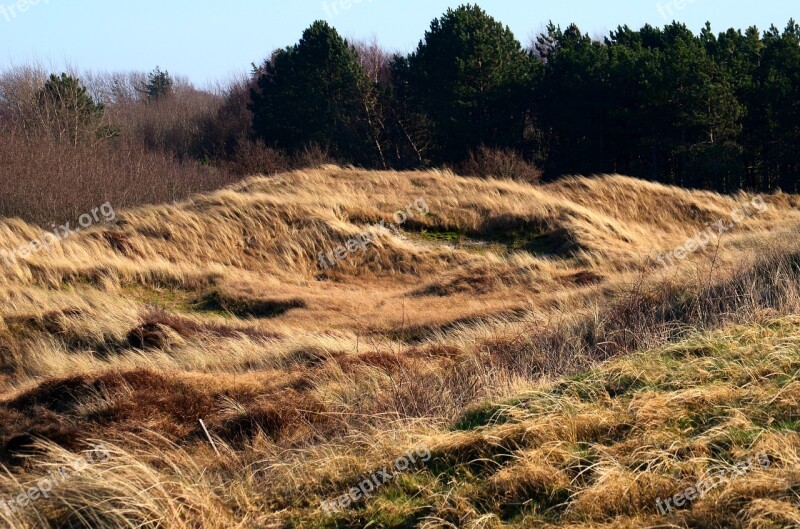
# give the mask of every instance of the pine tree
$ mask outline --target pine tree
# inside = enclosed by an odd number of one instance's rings
[[[300,42],[296,45],[276,52],[258,71],[257,88],[251,91],[251,109],[255,115],[253,125],[257,136],[273,146],[296,152],[311,144],[315,144],[332,153],[334,157],[357,163],[375,164],[377,157],[368,115],[369,103],[365,104],[366,97],[371,97],[372,85],[360,65],[355,52],[333,27],[319,20],[305,31]]]
[[[48,131],[58,140],[76,144],[83,139],[94,137],[98,132],[105,109],[103,104],[95,101],[76,77],[63,73],[59,76],[52,74],[38,94],[38,107],[37,118],[39,126],[43,129]]]
[[[547,34],[539,36],[537,50],[545,61],[543,77],[536,90],[534,102],[539,123],[544,132],[547,155],[546,171],[552,175],[606,171],[610,170],[609,151],[605,142],[608,116],[609,70],[608,49],[601,43],[595,42],[574,24],[563,30],[550,24]]]
[[[170,96],[173,91],[174,82],[168,71],[163,71],[157,66],[152,72],[148,74],[148,79],[141,90],[148,101],[153,102],[162,100]]]
[[[760,86],[761,107],[764,113],[761,134],[764,139],[764,151],[765,171],[768,176],[767,188],[779,187],[788,192],[797,192],[800,188],[800,155],[797,150],[800,143],[800,27],[794,20],[790,20],[783,32],[773,26],[764,35],[764,49],[762,62],[758,70],[757,75]]]
[[[435,161],[446,162],[460,161],[471,150],[483,144],[495,147],[518,147],[522,144],[526,121],[526,114],[535,62],[522,48],[509,28],[498,22],[477,6],[467,4],[454,10],[450,9],[439,19],[433,21],[424,39],[408,60],[409,80],[416,103],[430,121],[438,154]]]

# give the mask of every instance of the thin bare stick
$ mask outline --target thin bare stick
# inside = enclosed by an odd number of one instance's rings
[[[217,455],[217,456],[221,456],[221,455],[208,431],[208,430],[202,419],[198,419],[205,433],[213,448]]]

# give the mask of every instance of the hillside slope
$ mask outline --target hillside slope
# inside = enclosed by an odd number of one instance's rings
[[[576,376],[616,356],[662,349],[696,334],[734,325],[764,325],[800,311],[800,198],[786,194],[725,196],[668,187],[619,176],[571,178],[543,186],[461,177],[445,172],[374,172],[328,166],[267,177],[256,177],[183,203],[117,211],[113,219],[74,234],[50,248],[0,264],[0,462],[11,472],[0,478],[0,501],[69,459],[71,454],[101,440],[115,457],[86,471],[21,513],[0,513],[11,527],[129,527],[129,523],[165,527],[299,527],[337,524],[358,528],[370,512],[387,527],[491,526],[499,520],[523,524],[609,521],[612,510],[572,514],[576,500],[600,492],[565,467],[513,450],[522,467],[508,466],[510,455],[483,447],[489,460],[497,456],[513,482],[524,469],[533,485],[498,493],[489,474],[463,475],[474,453],[456,445],[487,437],[501,439],[509,424],[531,422],[528,393],[561,376]],[[406,501],[403,490],[384,489],[402,504],[372,502],[329,519],[318,504],[356,476],[419,442],[437,443],[435,465],[415,474],[424,485]],[[603,424],[617,424],[607,447],[649,454],[648,439],[630,428],[629,393],[611,391],[596,410]],[[41,235],[40,229],[17,220],[0,220],[0,251],[11,252]],[[725,234],[680,257],[673,250],[723,222]],[[484,424],[508,398],[521,404],[502,424]],[[551,466],[564,474],[552,483],[541,477],[551,500],[541,500],[536,477]],[[464,495],[435,483],[443,472],[474,491]],[[541,401],[577,409],[591,404],[553,396]],[[637,523],[650,511],[635,508],[612,511]],[[673,365],[658,351],[647,373]],[[793,376],[789,362],[764,379]],[[546,421],[572,421],[571,416],[552,414]],[[609,466],[613,460],[594,455],[592,460]],[[743,414],[748,402],[730,401]],[[679,391],[668,384],[652,391]],[[465,433],[446,434],[458,424]]]
[[[658,253],[680,245],[719,219],[730,219],[731,212],[753,197],[729,197],[662,186],[623,177],[577,178],[539,187],[515,183],[465,178],[439,172],[377,173],[328,167],[265,178],[253,178],[233,187],[183,203],[118,212],[115,220],[76,234],[50,249],[0,268],[6,323],[70,308],[74,314],[62,322],[76,334],[85,334],[89,344],[122,338],[135,324],[148,304],[196,317],[220,315],[262,316],[248,327],[273,335],[299,334],[349,337],[357,333],[422,339],[459,321],[569,306],[596,285],[633,283],[652,273],[671,277],[692,272],[692,268],[736,266],[756,248],[779,245],[789,239],[798,222],[798,198],[782,194],[765,198],[768,209],[746,220],[724,235],[721,249],[714,242],[682,264],[665,270],[657,259]],[[9,251],[41,235],[38,228],[17,221],[0,222],[0,250]],[[374,241],[325,269],[317,254],[330,252],[363,232]],[[369,229],[381,221],[392,228],[394,212],[422,199],[429,213],[415,215],[393,232]],[[31,375],[69,374],[68,365],[27,372]]]
[[[800,410],[800,319],[794,317],[725,328],[716,332],[698,335],[661,349],[639,353],[576,376],[521,393],[513,401],[476,408],[466,415],[454,432],[431,436],[423,441],[431,454],[429,461],[398,475],[369,499],[329,517],[322,512],[299,515],[299,526],[314,527],[418,527],[797,527],[800,523]],[[352,472],[340,458],[333,459],[343,466],[325,471],[343,493],[360,482],[360,474]],[[317,492],[320,482],[305,478],[304,487],[285,497],[286,507],[297,503],[296,497]]]

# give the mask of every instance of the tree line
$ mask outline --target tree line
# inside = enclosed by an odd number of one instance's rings
[[[249,175],[325,163],[352,164],[369,168],[407,169],[446,166],[466,174],[535,180],[571,174],[618,173],[675,185],[728,192],[740,189],[798,192],[800,125],[800,27],[792,19],[783,30],[731,29],[716,35],[708,24],[698,35],[679,23],[636,30],[623,25],[601,40],[591,38],[573,24],[565,29],[551,24],[527,46],[521,45],[509,28],[473,4],[451,9],[432,22],[414,51],[406,54],[388,52],[377,42],[349,42],[324,21],[313,22],[295,45],[275,51],[249,74],[215,91],[201,90],[157,67],[152,73],[47,75],[41,69],[25,68],[0,73],[0,153],[5,163],[0,185],[0,213],[42,219],[56,214],[67,200],[39,201],[55,179],[72,182],[76,201],[117,199],[120,205],[177,199]],[[37,182],[20,188],[18,181]]]
[[[741,188],[798,191],[800,127],[800,27],[792,20],[782,32],[774,27],[762,33],[754,27],[714,34],[709,24],[697,36],[680,22],[659,28],[647,25],[637,31],[623,25],[598,42],[572,25],[564,30],[552,24],[526,50],[509,29],[475,5],[464,5],[434,20],[415,51],[407,55],[389,55],[375,46],[350,44],[325,22],[315,22],[296,45],[277,51],[254,70],[251,103],[254,136],[272,147],[292,153],[311,144],[324,146],[335,158],[370,167],[406,168],[433,165],[457,166],[481,150],[513,151],[552,178],[565,174],[614,172],[681,186],[729,191]]]

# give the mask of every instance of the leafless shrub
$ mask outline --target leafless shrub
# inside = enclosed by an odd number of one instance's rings
[[[54,104],[66,98],[69,111],[69,94],[60,94],[52,101],[41,96],[49,74],[44,68],[34,65],[10,69],[0,74],[0,165],[0,216],[17,217],[36,223],[64,222],[100,203],[110,201],[117,207],[179,200],[197,192],[208,191],[231,182],[250,171],[268,173],[283,169],[286,165],[275,153],[259,151],[247,140],[250,119],[246,109],[247,86],[233,85],[227,93],[213,93],[196,90],[186,80],[176,79],[172,97],[146,103],[139,89],[146,76],[142,73],[91,73],[75,75],[93,100],[104,103],[104,109],[88,122],[70,120],[71,115]],[[221,146],[214,143],[217,137],[237,139]],[[226,123],[224,132],[210,127],[217,122]],[[72,129],[81,124],[80,134]]]
[[[318,167],[324,165],[338,163],[331,155],[328,149],[316,144],[310,144],[305,146],[302,150],[295,155],[292,160],[292,166],[297,168],[314,167]]]
[[[198,162],[187,160],[182,161],[167,153],[150,151],[141,145],[121,140],[109,140],[90,144],[70,145],[45,139],[34,141],[19,134],[5,134],[0,144],[0,158],[2,165],[0,172],[0,215],[19,218],[43,225],[70,220],[98,205],[110,201],[116,208],[149,203],[170,202],[185,198],[194,193],[218,188],[237,179],[224,171],[202,166]]]
[[[203,124],[215,116],[223,101],[219,96],[189,88],[175,88],[173,96],[155,101],[151,101],[145,104],[137,101],[116,105],[109,110],[112,123],[120,129],[122,135],[139,139],[147,149],[176,154],[180,158],[192,157],[199,158],[202,154]]]
[[[198,150],[202,155],[215,159],[221,159],[236,162],[239,157],[245,160],[252,157],[253,146],[248,144],[252,139],[250,134],[253,116],[249,108],[250,98],[250,90],[256,85],[251,77],[239,77],[232,80],[228,86],[218,87],[215,91],[220,99],[220,103],[214,111],[206,113],[199,117],[201,134],[199,141]],[[247,164],[240,164],[245,166],[241,171],[251,171]],[[250,172],[242,172],[239,174],[255,174]]]
[[[233,174],[242,175],[268,175],[277,173],[288,170],[291,166],[289,158],[285,154],[278,150],[271,148],[256,140],[244,139],[239,142],[235,152],[229,161],[223,165]]]
[[[542,172],[538,167],[528,162],[518,153],[511,149],[496,149],[483,146],[470,152],[464,163],[458,169],[462,174],[484,177],[507,179],[512,179],[535,184],[541,180]]]

